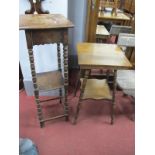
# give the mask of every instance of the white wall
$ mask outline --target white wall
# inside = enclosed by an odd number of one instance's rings
[[[81,42],[85,40],[85,27],[86,23],[87,7],[87,0],[68,0],[68,18],[73,22],[75,26],[74,28],[69,30],[69,35],[70,51],[70,57],[71,63],[70,61],[71,66],[76,68],[78,64],[77,59],[77,55],[76,46],[78,42]]]
[[[54,44],[50,44],[52,45],[46,45],[34,46],[33,51],[34,49],[36,72],[42,72],[49,71],[57,69],[57,60],[56,45]],[[27,49],[26,42],[25,34],[24,31],[20,31],[19,34],[19,57],[22,71],[24,80],[24,83],[27,95],[33,95],[33,88],[31,76],[30,67]],[[67,0],[47,0],[43,2],[43,8],[46,10],[50,11],[50,13],[58,13],[63,15],[67,18],[68,2]],[[19,14],[24,14],[25,10],[28,10],[30,7],[28,0],[20,0],[19,7]],[[53,93],[50,94],[49,92],[47,93],[42,93],[42,95],[52,95]]]

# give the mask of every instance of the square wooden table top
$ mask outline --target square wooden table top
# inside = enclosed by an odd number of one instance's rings
[[[102,68],[119,69],[128,69],[132,67],[131,63],[129,61],[126,57],[124,53],[121,49],[117,44],[112,44],[94,43],[78,43],[77,45],[78,63],[79,64],[81,69],[93,69]]]
[[[98,18],[103,19],[107,19],[111,20],[109,19],[114,20],[127,20],[127,21],[131,19],[126,15],[123,13],[117,13],[117,16],[113,16],[112,17],[111,12],[104,12],[104,13],[100,11],[98,14]]]
[[[65,28],[69,28],[74,26],[69,20],[62,15],[60,14],[27,14],[25,15],[20,15],[19,20],[19,28],[20,30],[31,29],[48,29]]]

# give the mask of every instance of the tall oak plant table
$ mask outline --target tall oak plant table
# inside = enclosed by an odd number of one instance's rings
[[[68,106],[67,102],[68,88],[68,29],[73,27],[74,25],[67,19],[63,16],[59,14],[27,14],[25,15],[20,15],[19,22],[19,29],[21,30],[25,30],[27,45],[29,57],[31,71],[32,79],[34,90],[34,95],[36,103],[37,109],[37,113],[40,124],[40,127],[43,127],[45,122],[48,121],[59,118],[64,117],[67,121],[68,119]],[[58,70],[49,72],[41,73],[36,73],[33,48],[34,45],[39,45],[50,44],[52,43],[56,43],[57,45],[58,68]],[[39,97],[39,92],[42,91],[48,91],[53,90],[55,89],[59,89],[59,98],[60,98],[64,108],[64,114],[53,117],[48,118],[44,118],[43,115],[41,106],[41,102],[47,102],[45,101],[53,100],[53,98],[48,100],[40,100]],[[61,60],[61,50],[60,46],[61,42],[63,44],[63,48],[64,70],[64,76],[62,75]],[[64,95],[62,95],[62,88],[64,88]]]

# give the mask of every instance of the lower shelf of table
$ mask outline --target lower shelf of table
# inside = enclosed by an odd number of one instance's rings
[[[82,99],[105,99],[112,100],[112,96],[106,79],[102,80],[104,79],[100,80],[96,79],[87,79],[87,81],[83,97]],[[80,79],[82,84],[83,80],[83,79]]]
[[[55,89],[62,88],[64,85],[64,80],[61,72],[57,70],[55,71],[53,71],[41,73],[37,73],[36,78],[37,76],[37,84],[40,92],[41,91],[47,91]]]

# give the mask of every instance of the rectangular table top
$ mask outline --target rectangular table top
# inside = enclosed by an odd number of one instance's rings
[[[112,44],[94,43],[78,43],[77,45],[78,63],[80,65],[81,69],[93,69],[102,68],[121,69],[127,69],[132,67],[131,63],[129,61],[126,57],[124,53],[121,49],[117,44]]]
[[[117,16],[113,16],[112,17],[111,12],[104,12],[104,13],[100,11],[98,14],[98,18],[103,19],[116,20],[130,20],[130,18],[126,15],[123,13],[117,13]]]
[[[20,30],[33,29],[48,29],[65,28],[69,28],[74,26],[71,21],[70,21],[62,15],[60,14],[28,14],[24,15],[20,15],[19,20],[19,28]]]
[[[97,25],[96,31],[96,35],[102,35],[106,36],[110,35],[110,34],[107,29],[106,29],[104,25]]]

